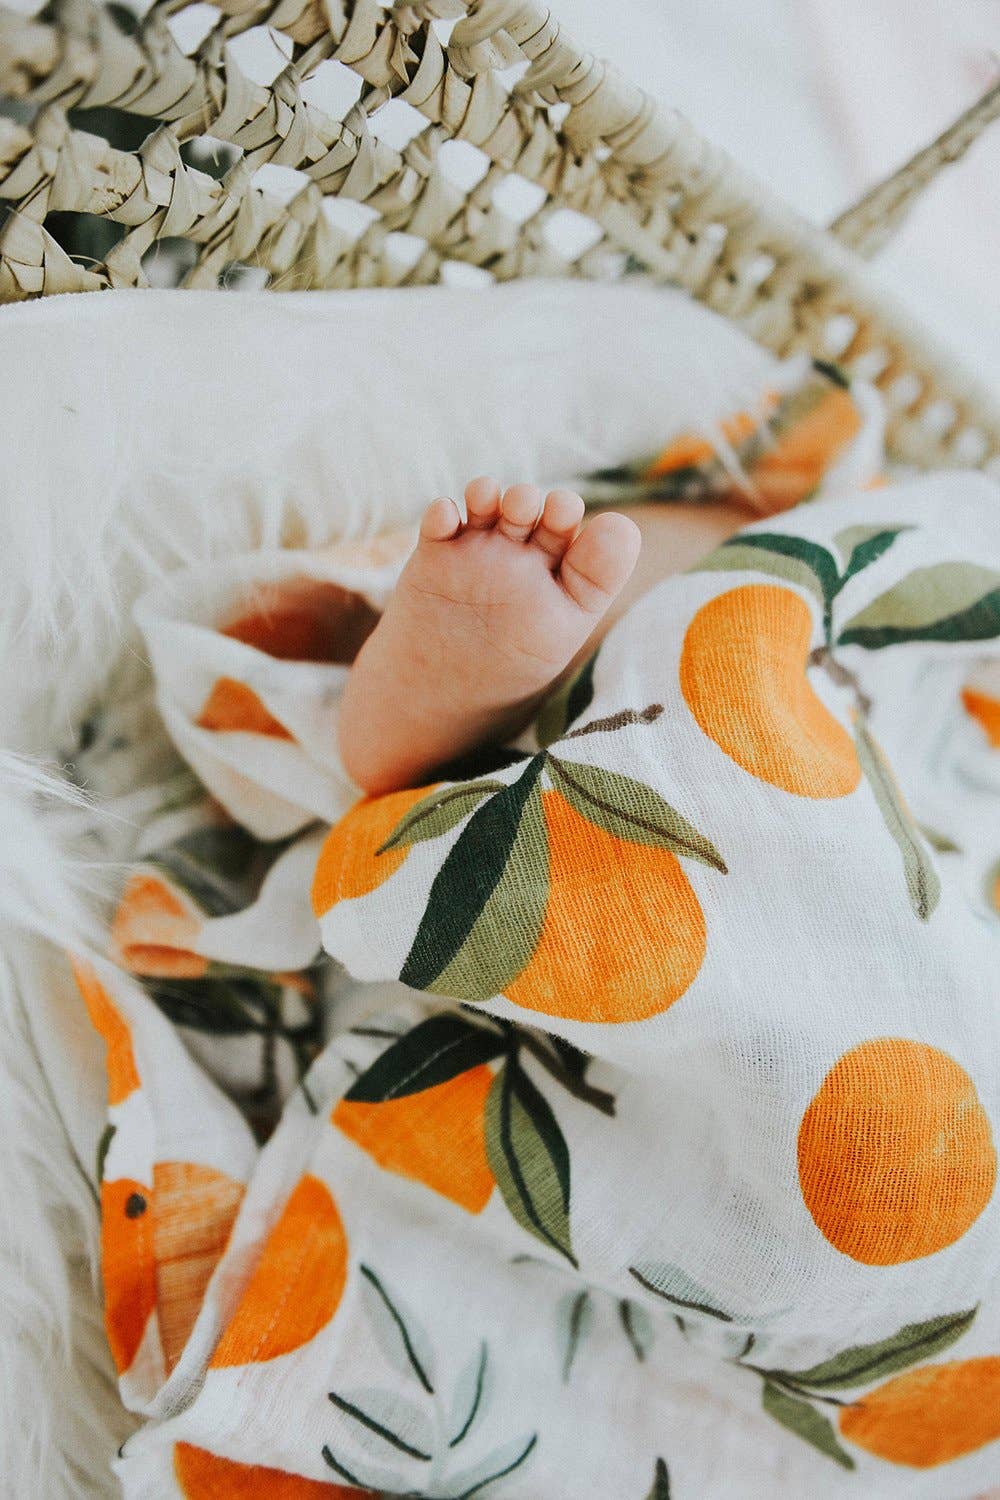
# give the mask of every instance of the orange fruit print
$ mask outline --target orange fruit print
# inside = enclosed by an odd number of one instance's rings
[[[187,902],[165,882],[146,872],[133,875],[127,884],[111,925],[111,946],[120,963],[134,973],[149,977],[191,979],[202,977],[208,971],[208,960],[192,950],[201,930],[202,920],[191,902]]]
[[[80,960],[71,960],[74,975],[92,1023],[106,1045],[106,1068],[109,1106],[122,1104],[141,1084],[134,1056],[129,1028],[98,979],[92,967]]]
[[[340,1215],[327,1186],[309,1173],[301,1178],[264,1243],[262,1253],[211,1360],[211,1369],[263,1362],[293,1351],[309,1341],[332,1319],[340,1303],[348,1275],[348,1244]]]
[[[955,1460],[1000,1439],[1000,1357],[992,1356],[925,1366],[898,1375],[840,1412],[839,1423],[841,1436],[887,1462],[924,1469]]]
[[[239,680],[224,675],[215,682],[195,721],[197,727],[216,732],[237,732],[252,733],[283,740],[293,740],[293,735],[267,708],[256,692]]]
[[[496,1183],[487,1159],[484,1114],[493,1076],[491,1069],[483,1063],[451,1079],[415,1093],[377,1103],[346,1099],[339,1101],[332,1114],[332,1123],[366,1152],[383,1168],[426,1185],[473,1215],[483,1211]]]
[[[803,1116],[798,1137],[798,1169],[803,1200],[821,1234],[841,1253],[865,1265],[894,1265],[931,1255],[954,1243],[970,1228],[989,1202],[995,1185],[997,1163],[990,1122],[968,1074],[944,1051],[912,1040],[890,1037],[868,1041],[845,1053],[830,1070]]]
[[[321,917],[337,902],[370,894],[400,868],[409,852],[408,845],[399,845],[380,854],[378,852],[408,811],[431,792],[434,787],[422,787],[359,802],[332,828],[323,845],[315,871],[312,888],[312,906],[317,917]]]
[[[187,1443],[177,1443],[174,1447],[174,1472],[185,1500],[378,1500],[374,1493],[335,1483],[310,1479],[284,1471],[223,1458],[204,1449]]]
[[[513,1004],[548,1015],[585,1022],[618,1023],[646,1019],[667,1009],[692,985],[706,952],[706,927],[702,909],[677,857],[665,848],[626,842],[578,814],[558,790],[542,793],[549,857],[549,889],[541,931],[530,961],[503,991]]]
[[[842,797],[856,790],[862,775],[853,739],[815,694],[806,674],[814,624],[809,606],[796,592],[779,585],[751,583],[713,597],[697,611],[686,631],[680,661],[680,687],[699,728],[733,761],[754,776],[792,794],[818,799]]]
[[[104,1289],[104,1327],[118,1374],[124,1374],[133,1364],[157,1300],[156,1266],[149,1189],[135,1180],[123,1178],[101,1184],[101,1252]]]

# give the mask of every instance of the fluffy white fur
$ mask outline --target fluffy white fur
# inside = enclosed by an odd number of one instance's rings
[[[263,545],[307,545],[412,517],[435,493],[455,493],[474,472],[553,482],[654,449],[679,428],[710,423],[758,391],[770,362],[729,327],[673,293],[637,286],[591,287],[536,283],[485,292],[419,291],[244,297],[222,294],[141,293],[72,298],[0,311],[4,348],[0,387],[5,432],[0,593],[0,741],[14,752],[0,760],[0,1396],[0,1466],[6,1493],[67,1500],[115,1494],[107,1463],[131,1424],[118,1402],[101,1328],[97,1280],[93,1152],[103,1119],[101,1053],[75,997],[61,950],[99,942],[99,905],[141,822],[144,789],[170,772],[170,760],[145,690],[147,673],[131,623],[131,602],[156,576],[189,561]],[[143,751],[123,758],[76,755],[81,722],[96,706],[111,702],[142,733]],[[95,811],[57,768],[70,760],[99,806]]]

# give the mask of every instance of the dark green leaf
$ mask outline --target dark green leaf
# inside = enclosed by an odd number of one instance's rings
[[[497,1031],[473,1024],[454,1014],[440,1014],[418,1023],[398,1041],[388,1047],[354,1083],[344,1097],[347,1101],[379,1103],[417,1093],[436,1086],[502,1054],[507,1046],[505,1037]]]
[[[396,1369],[413,1376],[428,1394],[433,1395],[431,1350],[426,1335],[414,1316],[403,1304],[397,1294],[391,1294],[377,1273],[366,1264],[361,1264],[362,1294],[369,1323],[381,1348]]]
[[[416,989],[430,989],[461,951],[503,877],[520,830],[524,808],[537,784],[544,758],[539,755],[530,760],[518,779],[484,803],[473,815],[445,859],[434,880],[426,908],[401,973],[400,980]],[[473,995],[452,991],[458,999],[487,999],[497,990],[482,991],[478,984]]]
[[[477,1355],[465,1368],[458,1380],[453,1392],[450,1424],[455,1434],[449,1440],[449,1448],[457,1448],[467,1437],[484,1405],[488,1360],[488,1346],[484,1340]]]
[[[489,795],[504,790],[505,783],[488,780],[454,786],[435,791],[412,807],[378,851],[379,854],[402,845],[409,845],[434,839],[453,829],[462,821]]]
[[[656,1463],[653,1484],[645,1500],[670,1500],[670,1488],[669,1475],[666,1463],[662,1458],[657,1458]]]
[[[189,980],[153,981],[147,987],[159,1010],[175,1024],[212,1035],[231,1036],[276,1030],[279,992],[273,981],[253,978],[209,978]]]
[[[724,543],[697,566],[697,570],[751,569],[764,572],[810,588],[827,608],[838,591],[840,579],[836,560],[826,548],[798,536],[763,532],[745,532]]]
[[[652,1322],[646,1310],[637,1302],[629,1298],[619,1299],[618,1308],[622,1327],[638,1362],[643,1363],[655,1340]]]
[[[714,1305],[709,1296],[697,1283],[679,1268],[666,1263],[641,1262],[628,1268],[630,1275],[649,1292],[679,1308],[700,1313],[726,1323],[734,1321],[732,1315]]]
[[[520,824],[504,871],[460,949],[428,988],[435,993],[472,1002],[486,1001],[499,993],[528,966],[541,934],[548,895],[548,844],[541,795],[535,784],[522,811]]]
[[[98,1144],[96,1156],[96,1180],[99,1187],[103,1181],[105,1165],[109,1149],[116,1132],[116,1126],[109,1122],[103,1131]]]
[[[676,854],[696,859],[726,874],[727,868],[720,854],[710,842],[649,786],[619,773],[575,762],[567,762],[550,755],[548,764],[564,795],[579,815],[620,839],[640,845],[664,848]]]
[[[593,675],[597,656],[596,652],[543,704],[536,721],[536,735],[539,746],[544,748],[562,738],[575,721],[583,714],[593,700],[594,692]]]
[[[977,1307],[905,1326],[889,1338],[870,1344],[851,1347],[804,1371],[790,1372],[789,1377],[795,1384],[817,1389],[838,1390],[873,1384],[946,1350],[966,1333],[975,1319]]]
[[[328,1398],[335,1408],[386,1444],[419,1461],[430,1462],[431,1454],[427,1449],[433,1445],[433,1433],[423,1412],[400,1396],[373,1390],[361,1393],[363,1402],[332,1391],[328,1393]],[[395,1428],[402,1426],[407,1433],[421,1432],[424,1446],[418,1447],[406,1439]]]
[[[562,1374],[563,1383],[568,1383],[578,1351],[593,1322],[593,1309],[590,1291],[585,1290],[568,1292],[560,1301],[557,1307],[556,1315],[564,1347]]]
[[[769,1380],[763,1387],[762,1404],[765,1412],[784,1427],[847,1470],[855,1468],[854,1460],[842,1447],[828,1418],[807,1402],[790,1395]]]
[[[859,722],[854,733],[861,767],[869,782],[886,826],[901,852],[907,889],[912,907],[919,919],[927,920],[934,910],[940,897],[940,880],[934,864],[880,748],[864,725]]]
[[[840,644],[854,644],[873,650],[899,643],[922,641],[954,642],[992,639],[1000,635],[1000,574],[972,563],[949,562],[915,570],[877,598],[849,621],[840,634]]]
[[[510,1061],[496,1075],[487,1102],[485,1114],[487,1155],[504,1200],[515,1221],[544,1243],[562,1253],[575,1267],[577,1263],[572,1251],[569,1218],[570,1194],[570,1159],[565,1139],[546,1100],[516,1061]]]
[[[902,532],[913,528],[906,526],[888,528],[855,526],[838,533],[834,539],[847,560],[846,567],[841,579],[840,588],[852,577],[875,562],[883,555]]]

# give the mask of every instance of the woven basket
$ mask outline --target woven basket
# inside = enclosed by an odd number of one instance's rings
[[[0,300],[146,284],[143,260],[159,240],[184,238],[197,248],[185,285],[215,288],[235,266],[258,266],[281,288],[413,285],[438,281],[450,263],[472,264],[498,280],[527,275],[610,277],[641,273],[681,286],[780,355],[805,350],[875,380],[887,396],[890,452],[900,462],[921,466],[1000,466],[1000,411],[989,396],[874,286],[862,259],[882,242],[940,167],[959,156],[1000,108],[998,85],[933,144],[824,231],[805,221],[683,121],[570,40],[538,0],[419,0],[391,5],[356,0],[216,0],[210,31],[189,53],[174,38],[189,0],[158,0],[140,22],[88,0],[55,0],[33,19],[0,7],[0,197],[10,209],[0,231]],[[96,215],[123,227],[102,264],[82,265],[68,256],[45,225],[53,212]],[[250,81],[227,45],[235,35],[266,24],[289,39],[289,63],[269,86]],[[135,152],[120,150],[72,123],[67,112],[104,107],[149,119],[152,129]],[[318,70],[332,63],[350,68],[361,80],[360,97],[340,120],[306,99]],[[370,117],[392,98],[412,107],[428,122],[402,151],[377,138]],[[522,222],[506,213],[495,191],[511,172],[538,185],[545,198]],[[445,170],[442,146],[462,141],[482,152],[484,175],[467,189]],[[194,167],[184,147],[204,136],[237,149],[221,178]],[[265,163],[298,169],[305,183],[289,201],[254,182]],[[358,236],[337,223],[326,202],[337,197],[364,204],[377,215]],[[590,232],[584,249],[560,247],[567,209],[582,217]],[[399,232],[415,238],[417,254],[399,255]]]

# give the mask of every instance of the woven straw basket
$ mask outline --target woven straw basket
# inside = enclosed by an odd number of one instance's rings
[[[143,258],[159,240],[184,238],[197,248],[185,285],[214,288],[237,266],[258,266],[282,289],[433,283],[455,262],[474,265],[497,280],[529,275],[619,276],[640,273],[681,286],[780,355],[805,350],[875,380],[887,397],[891,456],[910,465],[1000,466],[1000,412],[987,394],[874,286],[864,264],[942,165],[959,157],[1000,108],[998,85],[936,141],[824,231],[806,222],[688,125],[568,38],[545,5],[533,0],[215,0],[214,9],[185,0],[157,0],[141,21],[88,0],[54,0],[35,18],[0,8],[0,197],[9,209],[0,231],[0,300],[145,284]],[[96,215],[123,227],[104,263],[83,265],[66,254],[45,224],[53,212]],[[237,34],[265,25],[287,37],[288,64],[270,85],[255,83],[240,69],[229,44]],[[151,131],[135,152],[116,149],[66,113],[102,107],[149,119]],[[341,120],[308,100],[317,71],[332,64],[352,70],[361,80],[360,95]],[[378,138],[370,117],[391,99],[403,101],[428,121],[401,151]],[[506,213],[495,190],[511,172],[538,185],[545,198],[522,222]],[[453,140],[482,152],[483,176],[467,189],[446,171],[441,149]],[[221,178],[195,168],[185,146],[203,137],[235,149]],[[254,181],[263,164],[297,168],[305,184],[289,201]],[[332,198],[355,200],[376,213],[358,237],[326,210]],[[561,250],[557,230],[568,209],[584,217],[591,232],[582,251]],[[208,34],[189,52],[179,44],[183,11],[209,13]],[[418,254],[399,257],[399,232],[417,239]]]

